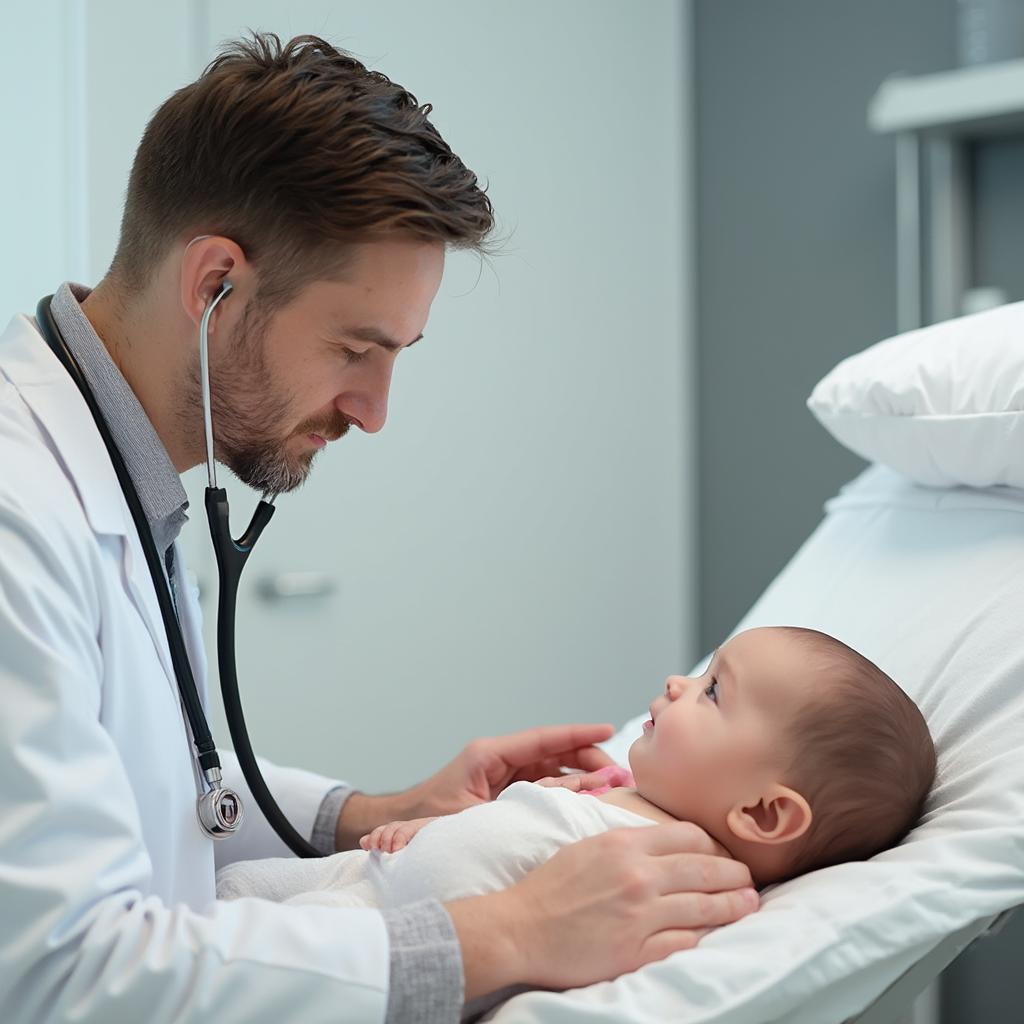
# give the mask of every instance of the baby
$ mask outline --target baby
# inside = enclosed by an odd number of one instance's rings
[[[362,840],[363,849],[316,861],[274,860],[229,866],[217,876],[220,897],[257,896],[279,900],[392,906],[426,897],[448,900],[510,886],[565,844],[613,827],[686,819],[700,826],[733,857],[746,863],[758,888],[839,862],[867,858],[899,842],[918,820],[935,774],[935,751],[923,716],[908,696],[878,667],[837,639],[810,629],[769,626],[740,633],[721,646],[700,678],[669,676],[628,756],[634,784],[583,795],[555,786],[515,783],[492,802],[445,817],[384,825]]]
[[[937,756],[921,711],[890,677],[857,652],[826,634],[802,628],[776,627],[744,631],[718,649],[701,678],[669,677],[665,692],[654,701],[642,736],[628,752],[636,790],[613,790],[602,797],[660,820],[683,819],[696,823],[750,869],[756,885],[761,886],[844,861],[865,859],[900,842],[920,817],[935,774]]]

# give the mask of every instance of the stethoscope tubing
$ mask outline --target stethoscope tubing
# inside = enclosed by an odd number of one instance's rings
[[[211,316],[216,307],[232,291],[232,285],[225,280],[218,292],[206,306],[202,315],[199,332],[200,346],[200,373],[208,479],[209,488],[217,488],[216,466],[214,456],[214,436],[212,418],[212,405],[210,391],[209,356],[208,329]]]
[[[164,573],[139,497],[120,452],[110,433],[105,420],[77,361],[67,346],[50,310],[51,296],[46,296],[37,306],[37,320],[50,346],[67,370],[83,397],[106,447],[130,512],[137,528],[147,566],[154,581],[157,599],[166,633],[172,664],[200,766],[204,770],[221,767],[218,753],[205,717]]]
[[[296,831],[274,798],[262,775],[248,733],[238,685],[236,657],[236,619],[238,587],[242,571],[256,542],[273,515],[275,494],[260,500],[247,528],[240,538],[234,539],[231,532],[229,503],[226,491],[217,485],[209,364],[209,324],[215,308],[232,290],[231,282],[224,280],[218,292],[206,306],[200,321],[199,337],[201,389],[209,486],[205,490],[205,503],[211,539],[218,567],[218,602],[217,635],[218,668],[225,715],[235,752],[250,790],[260,809],[277,834],[296,855],[303,857],[319,857],[321,853]]]
[[[236,831],[242,820],[241,801],[232,791],[220,788],[221,764],[194,679],[184,639],[155,542],[133,481],[81,368],[67,344],[50,310],[52,296],[45,296],[37,306],[37,323],[48,345],[71,376],[88,408],[107,451],[134,522],[156,593],[176,681],[200,772],[208,788],[199,801],[199,818],[204,831],[213,838],[225,838]],[[216,485],[209,389],[208,327],[213,308],[232,290],[227,281],[205,310],[201,325],[200,355],[208,465],[212,485],[206,489],[206,507],[218,568],[218,664],[227,720],[235,752],[250,790],[269,823],[294,853],[305,858],[322,855],[293,828],[273,797],[261,773],[248,734],[238,688],[235,652],[235,626],[238,585],[242,569],[255,543],[274,512],[272,501],[261,500],[245,533],[237,541],[231,537],[227,493]],[[238,803],[237,820],[226,822],[215,812],[217,799],[225,794]]]

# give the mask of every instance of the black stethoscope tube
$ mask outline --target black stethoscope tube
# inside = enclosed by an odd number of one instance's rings
[[[262,776],[247,731],[239,692],[234,643],[237,591],[242,570],[254,545],[275,511],[274,505],[261,499],[246,532],[236,541],[231,536],[227,495],[225,489],[206,487],[205,504],[218,566],[219,584],[217,630],[218,664],[225,713],[234,749],[250,789],[260,809],[277,834],[300,857],[317,857],[322,855],[295,830],[273,797]]]
[[[80,391],[107,450],[140,539],[161,612],[177,686],[188,723],[200,771],[210,789],[199,800],[199,817],[205,832],[215,838],[224,838],[236,831],[241,821],[241,803],[236,793],[218,786],[221,778],[220,761],[198,693],[177,615],[152,534],[138,495],[124,461],[80,367],[64,339],[50,309],[52,296],[45,296],[37,306],[37,320],[41,333]],[[271,826],[296,855],[313,858],[322,855],[291,826],[265,784],[249,740],[238,689],[234,641],[237,592],[241,571],[256,541],[275,510],[271,503],[261,500],[247,530],[237,542],[231,537],[227,494],[222,488],[206,488],[206,508],[218,566],[219,582],[218,619],[218,664],[227,720],[235,751],[250,790]],[[224,805],[238,809],[224,814]]]

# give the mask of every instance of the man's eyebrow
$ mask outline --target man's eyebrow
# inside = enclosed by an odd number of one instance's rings
[[[380,346],[389,351],[395,352],[412,345],[423,338],[422,333],[406,345],[392,338],[388,334],[373,326],[355,327],[338,328],[338,333],[343,336]]]

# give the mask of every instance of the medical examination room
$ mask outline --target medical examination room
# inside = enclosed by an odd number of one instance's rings
[[[37,0],[3,7],[0,188],[0,1020],[5,1024],[327,1023],[1015,1024],[1024,1015],[1024,292],[1024,0],[180,0]]]

